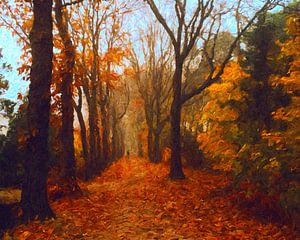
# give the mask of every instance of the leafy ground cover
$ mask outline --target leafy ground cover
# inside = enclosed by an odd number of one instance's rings
[[[51,240],[58,239],[83,239],[90,240],[105,239],[109,240],[122,239],[191,239],[287,239],[298,239],[289,227],[273,223],[263,223],[246,211],[235,206],[235,203],[231,201],[231,197],[213,193],[227,185],[230,180],[224,176],[197,170],[185,169],[188,179],[180,181],[171,181],[167,178],[168,166],[163,164],[154,165],[141,158],[133,157],[129,159],[124,158],[111,166],[100,176],[91,182],[81,183],[81,187],[85,193],[84,196],[76,199],[64,198],[51,203],[58,218],[42,222],[35,221],[27,225],[20,225],[5,234],[4,239],[34,240],[39,239]]]

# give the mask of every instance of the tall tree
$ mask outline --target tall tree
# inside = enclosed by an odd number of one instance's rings
[[[264,130],[270,131],[274,126],[274,122],[272,119],[272,112],[275,112],[278,108],[289,104],[289,98],[280,85],[273,87],[270,81],[270,76],[273,74],[287,74],[289,59],[284,59],[287,61],[276,62],[276,57],[279,53],[280,49],[276,44],[276,40],[284,41],[287,36],[282,30],[284,27],[284,19],[285,15],[281,12],[274,14],[270,14],[264,13],[259,16],[257,23],[253,25],[252,29],[245,34],[244,41],[246,47],[242,54],[246,57],[241,63],[251,76],[241,81],[241,89],[247,93],[246,104],[247,108],[236,105],[240,112],[239,120],[241,129],[244,133],[244,139],[247,139],[251,143],[258,143],[261,139],[261,132]]]
[[[185,178],[182,168],[181,159],[181,152],[180,129],[181,113],[182,105],[193,97],[200,94],[209,86],[215,82],[219,81],[226,65],[230,59],[233,52],[240,38],[251,25],[260,13],[273,6],[276,0],[268,0],[258,11],[254,11],[254,13],[247,23],[240,31],[231,45],[223,62],[217,67],[214,61],[215,55],[214,47],[207,49],[207,43],[212,40],[216,41],[221,25],[223,15],[227,13],[222,4],[218,5],[216,1],[212,0],[198,0],[191,16],[188,15],[190,11],[187,7],[187,0],[178,0],[174,1],[174,5],[175,15],[177,19],[177,25],[175,31],[171,28],[157,6],[156,1],[152,0],[146,0],[155,16],[162,25],[168,34],[172,42],[175,56],[175,70],[172,81],[173,99],[170,115],[171,125],[171,154],[170,179],[181,179]],[[202,80],[200,85],[184,95],[182,94],[183,68],[185,61],[193,47],[199,38],[202,39],[202,44],[205,57],[209,63],[209,71],[206,77]]]
[[[49,205],[47,195],[47,182],[49,158],[48,145],[49,118],[50,104],[50,85],[52,77],[53,38],[52,29],[52,0],[33,0],[33,12],[34,18],[30,36],[30,42],[32,57],[32,63],[30,77],[28,113],[28,124],[29,130],[28,149],[30,157],[25,160],[25,174],[22,189],[21,203],[25,220],[31,220],[37,218],[41,220],[55,216]]]
[[[62,0],[55,0],[55,15],[56,23],[59,33],[61,39],[64,47],[63,52],[65,60],[62,67],[63,71],[62,72],[61,97],[62,103],[62,120],[61,139],[63,151],[64,170],[63,173],[64,190],[66,191],[66,194],[75,194],[80,193],[80,188],[77,183],[76,176],[76,164],[74,150],[74,129],[73,124],[74,120],[73,99],[73,76],[75,60],[75,48],[71,39],[68,29],[68,22],[66,18],[67,14],[66,12],[63,12],[63,7]]]

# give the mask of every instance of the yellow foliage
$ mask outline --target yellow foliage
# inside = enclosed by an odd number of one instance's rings
[[[239,82],[243,79],[250,76],[248,75],[250,74],[245,73],[239,65],[239,64],[235,62],[232,62],[228,64],[228,65],[224,70],[224,72],[221,78],[222,78],[222,82],[213,84],[208,88],[209,94],[215,99],[216,99],[222,103],[225,103],[230,100],[240,101],[244,96],[244,92],[243,94],[239,89]]]
[[[277,149],[281,149],[285,148],[285,145],[297,147],[295,146],[300,146],[300,130],[299,126],[300,116],[300,97],[296,94],[300,89],[300,31],[299,16],[290,16],[287,21],[287,27],[286,31],[292,36],[292,38],[283,43],[278,42],[277,44],[281,47],[281,57],[290,57],[292,60],[288,73],[288,76],[281,77],[279,76],[273,76],[272,80],[274,84],[282,84],[288,93],[292,96],[291,100],[291,104],[284,108],[283,107],[278,109],[273,114],[273,119],[285,121],[288,123],[288,127],[285,132],[269,133],[263,133],[263,137],[268,139],[270,145],[276,145]]]
[[[225,135],[230,135],[235,136],[238,131],[238,127],[234,122],[239,116],[237,111],[227,104],[230,101],[242,101],[245,95],[239,88],[240,82],[243,79],[249,77],[236,62],[231,62],[224,70],[222,77],[222,81],[219,83],[215,83],[208,88],[208,95],[210,99],[204,107],[202,116],[197,118],[199,122],[205,125],[208,125],[207,131],[199,134],[197,139],[200,144],[201,149],[210,159],[215,160],[214,168],[226,171],[230,171],[233,167],[233,163],[237,156],[238,147],[229,141],[225,139]],[[226,121],[226,127],[221,126]],[[221,105],[226,104],[225,107]]]

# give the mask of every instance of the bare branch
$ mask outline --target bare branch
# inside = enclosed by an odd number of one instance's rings
[[[206,79],[201,86],[186,94],[182,96],[181,100],[181,104],[183,104],[190,99],[195,96],[201,93],[208,87],[214,83],[220,81],[221,76],[223,73],[226,65],[229,61],[236,46],[241,37],[249,28],[260,14],[274,6],[274,2],[276,2],[277,1],[270,0],[265,3],[263,7],[255,13],[255,14],[244,27],[236,37],[235,39],[230,46],[227,54],[218,71],[215,75],[214,72],[215,71],[211,71],[209,75]]]
[[[155,0],[147,0],[147,2],[150,7],[158,20],[163,26],[164,28],[167,32],[171,39],[173,45],[175,48],[178,44],[178,43],[175,38],[174,34],[168,25],[166,21],[159,11],[154,1]]]

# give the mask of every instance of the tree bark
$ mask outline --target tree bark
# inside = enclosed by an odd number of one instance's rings
[[[160,161],[160,134],[158,130],[156,129],[154,136],[154,140],[153,155],[153,162],[155,163],[159,163]]]
[[[89,141],[90,145],[89,150],[90,156],[89,160],[90,160],[87,166],[87,177],[90,178],[94,176],[97,161],[96,152],[96,133],[97,129],[96,127],[97,123],[96,112],[95,114],[96,109],[96,105],[93,98],[92,100],[91,98],[92,103],[88,104],[89,114]]]
[[[82,91],[80,87],[77,87],[78,91],[78,105],[74,104],[74,107],[76,111],[80,127],[81,140],[83,152],[83,156],[85,160],[86,165],[87,167],[87,163],[89,160],[89,154],[88,149],[87,134],[86,127],[82,112]],[[87,176],[84,177],[87,179]]]
[[[60,37],[64,46],[64,50],[65,60],[63,68],[62,79],[61,95],[62,103],[62,122],[61,139],[63,150],[64,169],[62,182],[63,184],[63,190],[66,195],[73,194],[71,195],[81,193],[81,191],[76,179],[76,165],[74,149],[74,129],[73,124],[74,120],[73,97],[73,73],[75,61],[75,49],[72,42],[68,32],[68,28],[66,19],[64,19],[62,9],[62,0],[55,0],[55,14],[56,22]]]
[[[108,131],[109,131],[108,117],[108,113],[107,108],[108,108],[107,103],[103,103],[102,105],[101,103],[101,114],[102,132],[102,144],[103,158],[104,164],[105,166],[108,162],[109,158],[109,153],[108,148],[109,150],[109,144],[108,139],[109,135]],[[105,167],[104,165],[103,167]]]
[[[111,125],[112,129],[111,128],[112,134],[111,142],[112,146],[111,160],[114,161],[116,158],[117,154],[117,133],[117,119],[115,106],[113,104],[111,113],[112,117],[112,121]]]
[[[25,174],[22,189],[21,204],[23,211],[23,215],[25,222],[36,218],[43,220],[54,216],[49,204],[47,194],[47,181],[49,158],[48,142],[49,130],[50,100],[50,85],[52,77],[53,38],[52,27],[52,0],[33,0],[33,13],[34,17],[33,24],[30,35],[30,42],[32,53],[32,63],[30,77],[28,113],[28,124],[30,135],[27,143],[30,157],[25,160]]]
[[[148,153],[148,157],[151,162],[155,161],[154,160],[153,155],[154,148],[153,150],[153,128],[148,125],[148,131],[147,142],[148,146],[147,147]]]
[[[181,102],[181,91],[182,79],[183,61],[176,59],[176,65],[175,72],[173,78],[173,101],[171,107],[170,122],[171,120],[171,150],[170,171],[170,175],[169,175],[171,179],[184,179],[185,177],[182,169],[181,156],[181,140],[180,132],[181,110],[182,107]]]

